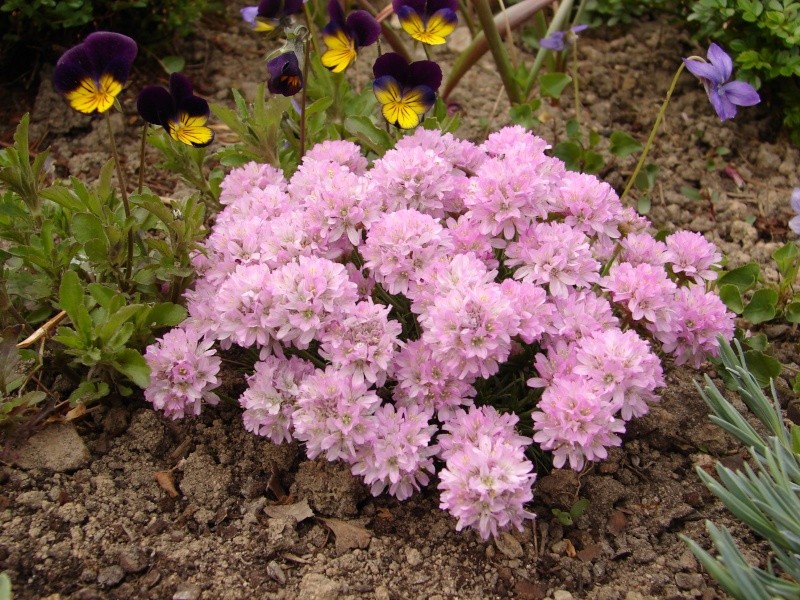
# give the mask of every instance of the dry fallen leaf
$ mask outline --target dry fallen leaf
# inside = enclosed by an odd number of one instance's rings
[[[298,523],[308,518],[312,518],[314,514],[306,499],[293,504],[285,505],[268,505],[264,507],[264,511],[270,518],[289,518]]]
[[[334,534],[336,539],[336,554],[340,556],[355,548],[365,549],[369,545],[372,535],[367,529],[359,525],[333,518],[321,519],[324,524],[329,527]]]
[[[588,544],[581,550],[577,552],[577,557],[581,560],[585,562],[590,562],[600,558],[601,554],[601,546],[598,544]]]
[[[65,418],[66,421],[71,421],[79,418],[86,414],[87,410],[85,404],[80,403],[66,413]]]
[[[565,539],[565,551],[566,555],[570,558],[575,558],[577,555],[576,549],[570,539]]]
[[[178,497],[179,493],[176,488],[172,471],[160,471],[155,473],[155,478],[161,488],[172,498]]]

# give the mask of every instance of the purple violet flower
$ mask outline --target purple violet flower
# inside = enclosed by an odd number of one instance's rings
[[[338,0],[329,0],[328,6],[329,22],[324,28],[322,33],[324,42],[329,49],[322,55],[321,60],[324,66],[337,73],[344,71],[356,58],[359,49],[372,44],[376,42],[381,32],[381,27],[373,16],[363,10],[356,10],[351,12],[346,19],[342,8]]]
[[[268,84],[269,91],[274,94],[280,94],[286,96],[292,96],[299,92],[303,87],[304,83],[302,73],[297,56],[294,52],[285,52],[268,61],[267,66],[269,75]]]
[[[146,86],[140,93],[137,100],[137,108],[140,115],[146,122],[163,127],[174,140],[196,147],[208,146],[214,140],[214,132],[206,125],[210,112],[207,101],[193,94],[193,86],[187,77],[179,73],[173,73],[170,77],[169,90],[157,85]]]
[[[798,187],[793,189],[791,196],[790,203],[792,209],[795,213],[794,217],[790,219],[789,224],[790,229],[797,235],[800,236],[800,187]]]
[[[588,28],[587,24],[573,26],[567,31],[557,31],[544,38],[539,40],[540,47],[554,51],[562,51],[567,47],[572,45],[578,33]]]
[[[288,16],[298,13],[302,10],[303,0],[261,0],[257,6],[247,6],[239,10],[244,21],[248,23],[254,31],[269,33],[277,29]]]
[[[760,103],[760,98],[754,87],[743,81],[729,81],[732,75],[733,65],[731,57],[716,43],[711,43],[707,54],[708,62],[699,57],[692,57],[683,59],[687,69],[701,80],[705,88],[710,101],[719,117],[723,121],[733,118],[737,111],[736,106],[752,106]]]

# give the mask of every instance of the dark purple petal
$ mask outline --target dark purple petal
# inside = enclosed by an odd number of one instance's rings
[[[189,79],[185,76],[179,73],[173,73],[170,77],[170,93],[177,106],[186,99],[193,97],[193,87]]]
[[[296,14],[302,11],[303,4],[303,0],[285,0],[283,11],[283,15],[291,15]]]
[[[373,65],[373,74],[375,79],[388,75],[393,77],[399,81],[402,81],[405,73],[408,69],[408,63],[403,57],[396,53],[389,52],[378,57]]]
[[[338,25],[339,29],[343,29],[345,24],[345,15],[339,0],[330,0],[327,7],[329,18],[329,25]]]
[[[270,19],[279,18],[281,10],[283,6],[283,0],[261,0],[258,5],[257,16],[263,18]]]
[[[63,54],[59,59],[54,70],[53,79],[54,87],[59,94],[64,94],[76,89],[80,84],[81,80],[86,77],[90,77],[94,78],[94,66],[92,60],[85,45],[81,44],[72,48]]]
[[[405,6],[408,7],[422,17],[425,13],[426,4],[425,0],[393,0],[392,4],[395,14],[399,14],[398,12],[400,8]]]
[[[724,96],[732,103],[739,106],[752,106],[760,103],[760,96],[752,86],[745,82],[737,81],[733,81],[724,85],[719,88],[719,93]]]
[[[425,15],[429,16],[440,10],[448,9],[454,12],[458,10],[458,4],[457,0],[428,0],[427,5],[425,8]]]
[[[719,72],[713,65],[699,60],[691,59],[682,59],[686,67],[691,73],[700,78],[713,82],[717,84],[722,83],[722,80],[717,79],[719,76]]]
[[[717,81],[723,83],[729,80],[732,74],[733,68],[733,64],[730,57],[720,46],[715,43],[712,43],[709,48],[707,55],[710,62],[714,67],[719,75]]]
[[[439,88],[442,78],[442,71],[438,64],[432,61],[426,60],[412,62],[409,66],[407,75],[401,81],[410,87],[426,86],[435,92]]]
[[[351,12],[347,19],[347,25],[353,33],[357,48],[366,47],[376,42],[381,32],[381,28],[376,19],[366,11],[362,10],[356,10]]]
[[[209,106],[207,101],[197,96],[192,96],[185,99],[181,102],[177,104],[177,112],[185,112],[188,116],[197,117],[203,116],[208,117],[210,114]]]
[[[176,112],[174,103],[171,95],[166,89],[160,86],[146,86],[140,93],[137,99],[137,110],[141,117],[147,122],[156,125],[164,126],[168,119],[172,118]]]
[[[98,78],[103,74],[111,74],[117,82],[123,83],[127,80],[134,60],[138,52],[138,48],[135,41],[127,36],[112,32],[96,32],[87,36],[83,43],[92,59],[95,66],[95,72],[91,74]]]

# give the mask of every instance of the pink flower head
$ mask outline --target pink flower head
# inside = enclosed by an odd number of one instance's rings
[[[657,326],[671,320],[672,302],[676,288],[675,283],[670,280],[663,268],[658,268],[648,264],[640,264],[635,266],[624,262],[613,265],[608,276],[602,279],[601,286],[611,292],[613,301],[627,310],[634,321],[646,321],[650,324]]]
[[[356,144],[352,142],[343,140],[326,140],[319,143],[307,151],[304,156],[303,161],[329,162],[341,165],[346,167],[352,172],[358,175],[362,174],[366,171],[368,164],[367,159],[362,155],[360,147]]]
[[[702,234],[688,231],[679,231],[668,236],[665,241],[668,252],[667,262],[671,263],[672,271],[677,274],[681,274],[697,283],[716,280],[719,274],[714,270],[721,267],[722,256],[715,245],[707,241]]]
[[[212,391],[219,386],[217,376],[222,362],[213,348],[213,340],[204,339],[197,330],[191,327],[177,327],[168,332],[159,340],[147,348],[144,357],[151,371],[150,383],[144,392],[146,400],[152,404],[155,409],[163,411],[165,415],[173,419],[183,418],[187,412],[194,415],[200,415],[202,401],[215,406],[219,401],[219,397]]]
[[[553,210],[563,215],[563,222],[591,237],[603,235],[613,239],[618,238],[620,234],[617,225],[622,208],[619,198],[613,188],[593,175],[581,173],[567,172],[561,181],[555,201]]]
[[[627,262],[634,266],[640,264],[648,264],[653,266],[662,268],[667,263],[670,256],[667,247],[665,243],[657,240],[648,233],[630,233],[620,241],[622,251],[619,256],[620,262]]]

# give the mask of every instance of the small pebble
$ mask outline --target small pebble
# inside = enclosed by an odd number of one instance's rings
[[[414,566],[418,566],[423,563],[423,558],[419,550],[415,548],[410,548],[406,547],[406,559],[409,565]]]
[[[286,577],[285,573],[278,563],[274,560],[269,562],[266,568],[267,574],[268,576],[281,585],[285,585],[286,581]]]
[[[137,548],[131,548],[122,551],[117,559],[120,566],[126,573],[131,574],[140,573],[147,569],[149,563],[145,554]]]
[[[198,586],[191,584],[181,584],[173,595],[171,600],[196,600],[200,597],[201,591]]]
[[[573,600],[573,595],[569,591],[563,590],[558,590],[553,593],[553,600]]]
[[[97,583],[101,586],[105,588],[113,587],[119,584],[125,576],[125,573],[120,565],[115,565],[107,567],[100,570],[97,577]]]

